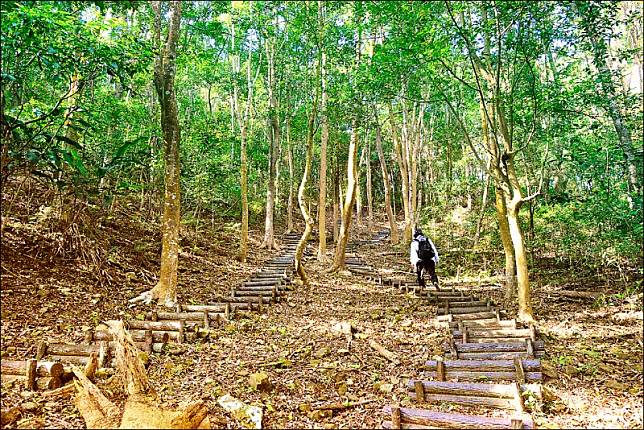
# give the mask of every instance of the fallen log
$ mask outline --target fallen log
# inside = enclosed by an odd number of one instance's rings
[[[397,428],[404,429],[443,428],[452,429],[465,429],[534,429],[534,423],[530,417],[502,418],[480,416],[440,412],[423,409],[403,408],[393,408],[389,406],[384,406],[383,413],[387,416],[392,417],[390,421],[383,421],[382,426],[386,429],[393,429]],[[399,426],[391,425],[394,420],[398,420]],[[394,411],[397,416],[394,418]]]
[[[104,396],[96,386],[78,369],[73,370],[78,379],[76,385],[78,389],[76,404],[84,419],[88,428],[211,428],[207,415],[207,409],[202,401],[190,405],[182,411],[174,411],[161,407],[158,403],[158,397],[149,382],[143,364],[138,357],[138,353],[131,338],[124,329],[122,321],[111,321],[107,323],[116,342],[116,359],[120,374],[124,375],[126,391],[128,396],[123,413]]]
[[[43,377],[54,377],[61,378],[63,374],[63,366],[60,362],[46,361],[38,361],[36,368],[36,375]],[[11,361],[13,360],[1,360],[1,373],[11,375],[25,375],[26,369],[28,362],[27,360]]]

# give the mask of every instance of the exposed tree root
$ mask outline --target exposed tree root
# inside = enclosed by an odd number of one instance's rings
[[[74,373],[79,380],[75,382],[78,393],[76,404],[85,421],[88,428],[119,428],[123,429],[146,428],[181,428],[185,429],[202,428],[210,428],[208,416],[208,410],[204,403],[200,401],[189,405],[179,412],[163,408],[158,405],[157,395],[149,381],[143,364],[139,357],[139,352],[129,334],[124,328],[122,321],[107,321],[108,325],[116,343],[116,362],[117,368],[123,379],[124,386],[128,396],[123,413],[108,399],[99,390],[85,375],[79,368],[73,368]]]

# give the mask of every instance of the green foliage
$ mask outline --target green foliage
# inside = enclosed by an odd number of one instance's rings
[[[289,182],[300,183],[308,114],[320,84],[316,69],[324,51],[328,76],[329,178],[344,181],[352,117],[360,114],[362,142],[371,141],[375,205],[382,207],[383,182],[373,140],[376,119],[382,130],[383,146],[394,189],[393,197],[398,211],[402,211],[401,178],[394,154],[393,131],[400,137],[413,109],[423,114],[424,125],[417,157],[421,173],[418,184],[423,198],[420,221],[443,223],[449,243],[468,247],[476,230],[486,176],[480,113],[481,88],[490,85],[474,74],[467,47],[492,68],[501,70],[498,95],[503,102],[516,155],[516,168],[525,195],[535,193],[543,176],[542,194],[533,201],[534,217],[527,247],[543,254],[569,255],[591,262],[598,256],[609,264],[641,260],[642,198],[628,181],[629,163],[637,165],[637,180],[642,188],[642,93],[620,85],[629,67],[636,66],[642,40],[632,30],[641,18],[641,7],[627,10],[619,3],[584,1],[561,4],[550,2],[324,2],[325,16],[320,26],[316,2],[185,2],[178,49],[176,85],[181,133],[181,180],[183,213],[221,213],[237,220],[240,210],[240,125],[231,108],[234,87],[243,109],[249,84],[254,86],[248,132],[249,204],[252,217],[260,220],[265,202],[268,159],[267,48],[275,44],[277,112],[283,136],[277,208],[285,208]],[[53,2],[4,2],[0,3],[2,40],[2,126],[3,138],[2,179],[31,175],[48,182],[64,193],[109,202],[121,194],[157,199],[162,195],[164,167],[158,105],[152,83],[153,25],[150,5],[144,2]],[[478,248],[501,249],[495,224],[492,185]],[[288,116],[295,163],[295,178],[287,177],[285,124]],[[615,108],[632,137],[631,147],[626,147],[615,130]],[[473,206],[456,223],[450,217],[468,204],[468,194]],[[319,152],[316,147],[311,184],[319,178]],[[529,209],[522,210],[521,222],[530,231]],[[388,119],[390,105],[397,125],[394,131]],[[69,92],[76,78],[78,92]],[[251,80],[246,73],[246,65],[251,64]],[[355,53],[361,45],[359,65]],[[232,72],[237,61],[240,73]],[[482,158],[477,161],[472,146]]]

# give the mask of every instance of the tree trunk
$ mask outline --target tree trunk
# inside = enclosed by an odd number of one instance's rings
[[[473,246],[477,245],[480,238],[481,231],[482,227],[483,218],[484,216],[487,203],[490,184],[491,176],[488,172],[486,175],[486,180],[484,186],[483,193],[482,202],[478,219],[474,238],[473,242]],[[488,166],[487,170],[489,170],[489,162]]]
[[[608,48],[604,39],[593,29],[594,23],[592,20],[593,15],[580,11],[582,14],[582,21],[589,38],[593,53],[593,60],[598,72],[602,91],[606,100],[606,108],[612,121],[618,137],[621,148],[624,154],[628,173],[628,181],[630,189],[634,194],[639,193],[640,185],[638,179],[638,173],[636,155],[632,141],[631,133],[624,121],[623,116],[617,103],[618,96],[613,79],[613,73],[610,69],[607,62]]]
[[[241,164],[240,168],[241,172],[241,205],[242,209],[241,232],[239,258],[241,262],[246,262],[248,250],[249,213],[248,202],[248,181],[247,158],[247,133],[246,124],[241,125]]]
[[[294,192],[293,180],[294,176],[293,155],[293,149],[290,140],[290,117],[287,117],[286,122],[286,134],[288,157],[289,179],[290,177],[289,184],[288,204],[287,209],[287,233],[292,232],[294,228],[293,223]]]
[[[505,275],[506,297],[509,299],[515,295],[516,289],[516,266],[514,249],[509,229],[508,220],[508,212],[506,206],[502,189],[495,185],[495,204],[499,228],[499,232],[503,247],[505,256]]]
[[[389,180],[389,173],[387,168],[386,161],[382,147],[382,140],[380,124],[376,122],[376,133],[375,140],[382,173],[384,190],[385,208],[389,222],[391,243],[395,245],[399,240],[397,228],[394,215],[392,211],[391,200],[391,186]]]
[[[394,152],[398,163],[401,179],[401,191],[405,222],[402,240],[406,243],[411,241],[411,227],[409,200],[409,180],[408,171],[401,147],[397,130],[397,125],[394,118],[392,105],[390,103],[389,108],[389,116],[394,146]]]
[[[316,93],[316,95],[308,122],[307,145],[304,171],[298,192],[298,201],[301,212],[305,222],[305,229],[296,248],[295,255],[295,268],[296,272],[302,281],[304,285],[308,285],[308,281],[304,267],[302,264],[302,258],[304,249],[312,231],[314,224],[314,220],[307,210],[307,203],[305,200],[305,193],[308,180],[310,174],[313,150],[313,140],[315,131],[314,124],[317,113],[317,108],[318,98]]]
[[[246,262],[248,250],[249,215],[248,200],[248,173],[247,150],[249,118],[252,101],[254,82],[251,77],[251,58],[248,58],[246,74],[247,82],[247,99],[243,117],[238,120],[240,128],[241,141],[240,156],[240,169],[241,179],[240,177],[242,215],[241,226],[241,233],[239,255],[239,261]],[[234,83],[234,111],[238,118],[240,116],[237,97],[238,91],[236,80]],[[233,71],[239,73],[239,57],[235,56],[233,60]],[[234,23],[232,30],[233,36],[233,46],[234,44]]]
[[[344,267],[345,263],[345,255],[353,209],[356,197],[356,185],[358,177],[357,171],[358,149],[358,128],[359,126],[358,119],[354,117],[351,125],[352,131],[349,149],[347,168],[347,178],[348,182],[342,212],[341,225],[339,233],[339,237],[336,246],[334,261],[332,270],[338,270]]]
[[[275,247],[274,240],[274,214],[278,156],[279,156],[280,136],[279,120],[277,109],[277,99],[275,93],[275,71],[274,64],[275,50],[274,41],[270,41],[266,43],[266,51],[268,63],[267,78],[267,89],[269,105],[268,122],[269,148],[269,175],[267,189],[265,228],[264,240],[261,246],[271,250]]]
[[[366,155],[365,154],[366,162],[365,161],[366,169],[366,189],[368,221],[368,226],[371,227],[373,220],[373,202],[372,185],[371,164],[371,160],[370,143],[368,137],[365,143]]]
[[[364,146],[362,151],[361,151],[359,160],[358,164],[356,186],[356,221],[358,225],[362,225],[362,193],[360,181],[360,172],[364,161],[365,151]]]
[[[326,65],[326,54],[323,47],[322,49],[320,63],[321,85],[321,104],[320,108],[321,114],[320,122],[321,130],[320,155],[319,192],[318,215],[318,230],[319,244],[317,257],[319,261],[323,261],[325,257],[327,244],[326,241],[326,203],[327,149],[329,134],[327,116],[327,98]],[[319,37],[322,47],[324,46],[323,42],[324,14],[324,1],[318,0],[318,23]]]
[[[511,201],[507,203],[508,223],[516,260],[517,281],[519,310],[518,311],[518,320],[526,322],[530,322],[534,321],[531,303],[531,294],[529,282],[527,258],[524,242],[523,234],[518,217],[521,204],[521,199],[516,196]]]
[[[159,303],[172,308],[176,302],[177,290],[177,276],[179,245],[180,213],[180,162],[179,155],[180,131],[175,91],[174,87],[176,50],[180,27],[181,15],[181,2],[172,2],[170,6],[171,14],[168,34],[165,45],[161,50],[161,10],[159,2],[153,2],[152,6],[155,14],[154,27],[156,43],[159,49],[154,68],[154,82],[161,109],[161,125],[164,140],[165,184],[164,206],[161,225],[162,235],[162,244],[161,265],[159,281],[153,289],[132,300],[137,301],[142,300],[148,303],[157,299]]]
[[[333,188],[333,234],[334,242],[336,245],[339,235],[339,228],[338,224],[340,209],[340,194],[339,190],[340,184],[338,158],[336,153],[334,165]]]

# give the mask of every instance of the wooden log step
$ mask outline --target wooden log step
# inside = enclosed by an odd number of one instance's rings
[[[382,422],[383,428],[388,429],[400,428],[405,429],[436,428],[461,429],[533,429],[535,424],[529,416],[509,418],[502,418],[440,412],[425,409],[405,408],[401,408],[386,406],[383,409],[383,414],[391,420]],[[391,418],[393,415],[400,424],[400,427],[392,426]]]
[[[510,372],[500,371],[469,371],[445,370],[442,377],[446,380],[471,381],[475,382],[494,381],[517,381],[517,375],[515,371]],[[544,380],[542,372],[524,372],[524,380],[527,382],[536,382]],[[423,376],[427,378],[432,378],[439,381],[443,380],[437,371],[429,371],[423,372]],[[468,360],[475,362],[480,360]]]
[[[267,269],[272,270],[280,270],[284,272],[285,274],[290,276],[294,271],[294,265],[287,265],[289,266],[281,265],[272,265],[270,266],[266,266]]]
[[[407,385],[407,390],[414,392],[418,389],[417,385],[422,382],[422,387],[425,394],[442,394],[471,396],[501,398],[513,399],[517,387],[513,384],[493,384],[466,382],[432,381],[428,381],[410,380]]]
[[[274,301],[278,301],[279,297],[276,292],[272,291],[240,291],[236,290],[232,292],[233,297],[234,297],[246,300],[255,299],[266,299],[269,301],[266,303],[270,303]]]
[[[464,326],[475,328],[517,328],[517,323],[515,319],[509,320],[498,320],[495,316],[494,318],[484,319],[469,320],[457,321],[453,321],[449,323],[451,329],[458,329],[460,323]]]
[[[279,286],[283,285],[283,283],[281,279],[267,278],[269,279],[253,280],[253,279],[243,282],[242,285],[247,286],[268,286],[270,287],[275,286]]]
[[[449,306],[447,309],[443,307],[439,307],[439,311],[444,315],[451,314],[456,315],[473,314],[477,314],[483,312],[488,312],[493,311],[496,309],[489,306],[462,307],[458,308]]]
[[[529,338],[536,341],[536,330],[533,328],[522,329],[506,328],[476,328],[466,327],[463,329],[467,330],[467,338],[487,338],[508,337],[524,339]],[[452,334],[454,338],[462,338],[463,334],[461,330],[453,330]]]
[[[487,319],[496,318],[497,316],[495,312],[477,312],[473,313],[455,314],[441,315],[437,316],[438,321],[468,320]]]
[[[126,327],[128,330],[135,329],[143,330],[164,331],[174,331],[183,332],[185,327],[185,323],[181,320],[175,321],[170,320],[156,321],[149,321],[131,320],[126,323]]]
[[[456,395],[437,393],[426,393],[422,401],[433,403],[451,403],[464,406],[493,408],[511,410],[516,410],[516,406],[514,399],[508,398],[479,397],[475,397],[463,395]],[[417,399],[416,393],[410,393],[410,397],[415,400]]]
[[[90,356],[70,355],[63,356],[61,355],[50,355],[49,358],[53,361],[58,361],[64,364],[65,363],[84,366],[87,362]],[[105,363],[102,367],[116,367],[116,359],[112,359]]]
[[[471,337],[467,336],[467,343],[497,343],[499,342],[504,343],[508,343],[515,342],[526,338],[520,337]],[[455,341],[457,343],[462,344],[463,342],[462,338],[456,338]]]
[[[46,355],[69,356],[88,356],[94,352],[99,354],[101,349],[101,345],[97,344],[74,344],[54,343],[46,344]]]
[[[536,341],[522,342],[492,343],[485,343],[481,344],[477,343],[468,343],[456,344],[456,348],[459,353],[486,352],[504,352],[525,351],[528,346],[526,344],[531,344],[534,351],[544,351],[544,341],[540,340]]]
[[[286,292],[283,290],[279,290],[276,286],[271,287],[267,286],[238,286],[232,290],[234,296],[255,295],[274,296],[272,295],[279,296],[286,295]]]
[[[492,305],[492,302],[489,300],[475,300],[463,301],[457,300],[453,301],[451,300],[447,300],[451,309],[451,307],[457,308],[472,307],[487,307]]]
[[[465,295],[464,291],[450,291],[442,289],[440,290],[427,290],[427,296],[430,301],[452,300],[457,301],[469,301],[473,296],[476,301],[476,296]]]
[[[455,343],[453,339],[450,344],[444,346],[446,353],[450,355],[450,358],[463,359],[491,360],[500,359],[530,358],[541,357],[545,355],[543,341],[534,341],[527,339],[523,342],[487,343]]]
[[[287,284],[291,282],[291,281],[287,276],[283,275],[274,274],[264,275],[254,274],[249,278],[248,282],[259,282],[278,281],[283,284]]]
[[[279,279],[283,280],[281,281],[286,283],[291,282],[291,279],[285,274],[281,272],[255,272],[251,277],[251,279]]]
[[[170,331],[150,330],[153,342],[169,343],[169,341],[180,342],[180,332],[176,331]],[[113,341],[113,337],[109,331],[98,330],[94,332],[92,341]],[[134,342],[146,342],[146,330],[128,330]]]
[[[274,286],[259,286],[255,287],[251,286],[247,287],[243,286],[239,286],[231,288],[231,293],[233,296],[240,297],[246,295],[251,295],[249,296],[258,295],[266,295],[270,296],[274,295],[277,296],[279,291],[280,295],[284,295],[287,293],[278,290],[278,288]],[[234,294],[238,292],[241,294]],[[253,294],[257,292],[259,294]]]
[[[213,312],[202,312],[198,311],[188,312],[170,312],[159,311],[155,312],[146,312],[146,319],[151,321],[168,320],[176,320],[174,321],[183,320],[193,322],[201,323],[205,321],[205,314],[207,313],[209,320],[227,319],[225,313]]]
[[[444,360],[443,364],[446,370],[479,371],[488,371],[492,372],[497,371],[514,371],[515,367],[514,360],[480,360],[475,361],[471,360]],[[521,361],[521,363],[524,370],[535,372],[541,371],[541,362],[537,359],[525,359]],[[424,370],[433,371],[437,370],[438,365],[438,361],[434,360],[425,361]]]
[[[526,351],[516,351],[514,352],[491,352],[469,353],[459,353],[457,357],[461,359],[478,360],[493,360],[497,359],[504,360],[508,359],[521,358],[521,359],[538,357],[539,359],[545,355],[544,351],[536,351],[532,354],[530,354]],[[452,357],[452,354],[446,353],[450,357]]]
[[[205,305],[179,305],[178,310],[186,312],[208,312],[209,314],[217,314],[222,315],[224,319],[229,320],[231,314],[240,311],[251,311],[256,310],[256,307],[252,307],[249,303],[233,303],[224,302],[220,303],[216,303]]]
[[[231,304],[231,308],[235,304],[243,304],[247,305],[251,303],[255,304],[256,303],[262,302],[262,304],[267,304],[271,303],[271,299],[267,297],[239,297],[228,296],[224,297],[217,297],[216,300],[220,302],[226,302]]]
[[[45,377],[61,378],[64,371],[63,365],[61,363],[52,361],[38,361],[36,365],[36,376]],[[29,364],[29,360],[3,360],[1,362],[1,373],[9,375],[26,375],[26,370]]]
[[[255,272],[254,271],[254,275],[263,276],[270,276],[268,277],[277,276],[282,276],[288,278],[289,278],[285,268],[268,268],[262,267],[259,271]]]
[[[288,291],[292,291],[292,287],[273,285],[259,285],[261,286],[245,285],[243,284],[233,288],[236,291],[267,291],[269,292],[274,290],[278,296],[286,296]]]

